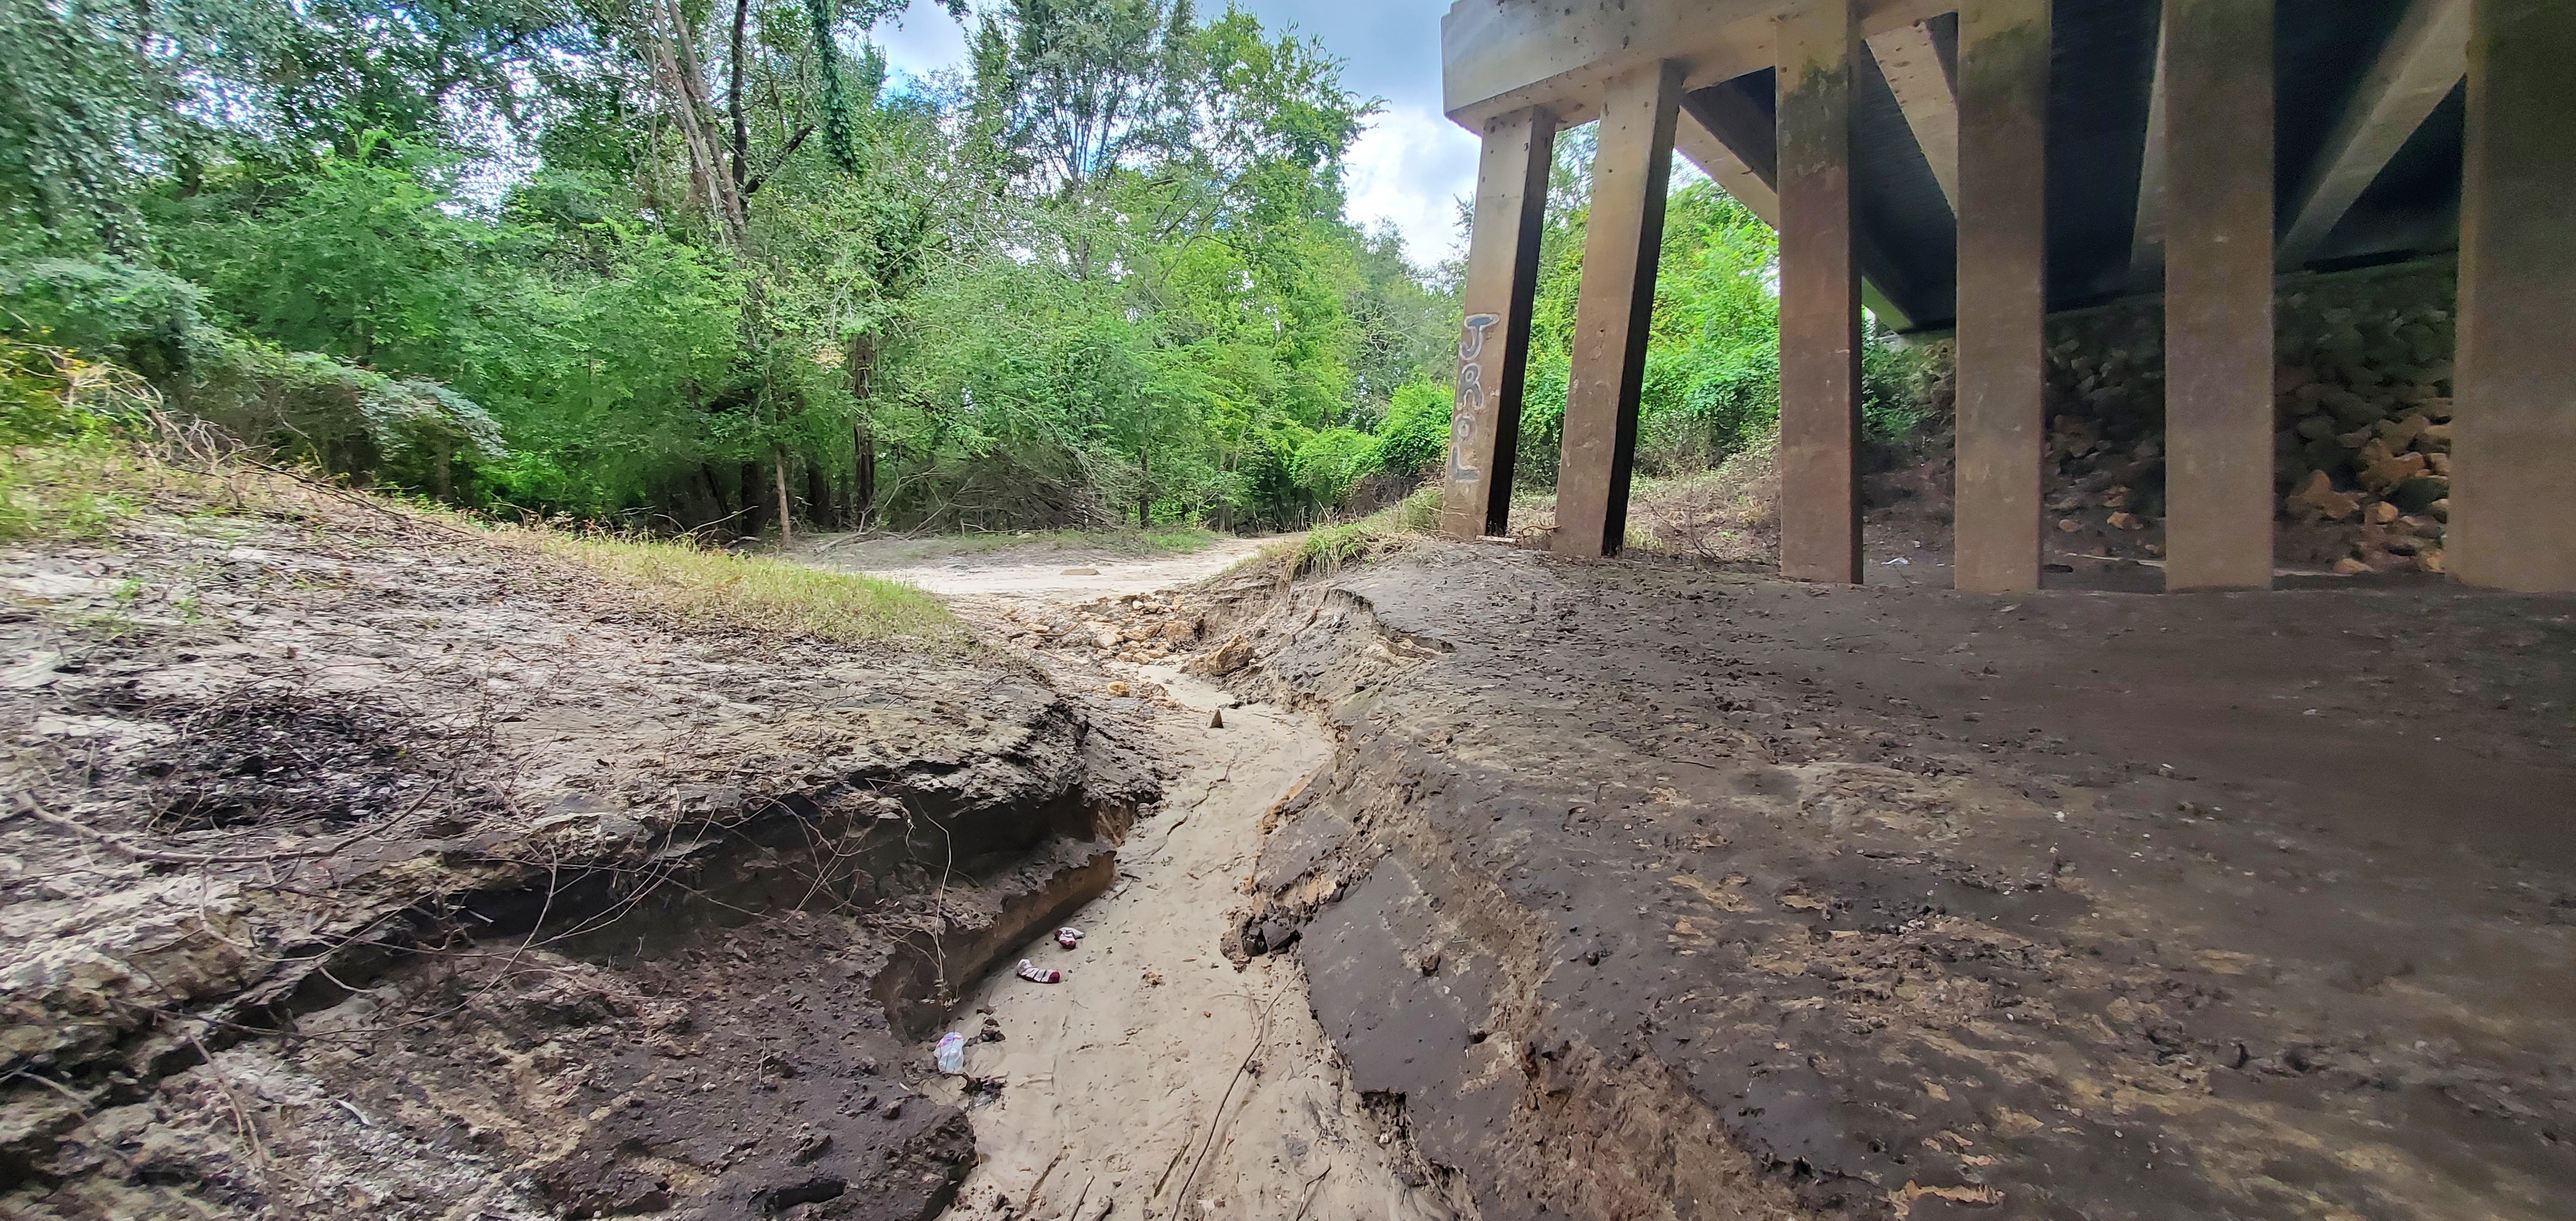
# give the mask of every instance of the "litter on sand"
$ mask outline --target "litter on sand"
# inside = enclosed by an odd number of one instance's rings
[[[1068,949],[1075,948],[1085,935],[1082,930],[1069,926],[1064,926],[1055,931],[1054,938],[1061,947]]]
[[[1035,967],[1030,960],[1024,959],[1019,962],[1015,973],[1022,979],[1037,983],[1052,984],[1060,982],[1063,977],[1061,972],[1053,969]]]
[[[935,1065],[939,1072],[948,1075],[963,1075],[966,1039],[962,1033],[950,1032],[942,1036],[937,1043],[934,1056]]]

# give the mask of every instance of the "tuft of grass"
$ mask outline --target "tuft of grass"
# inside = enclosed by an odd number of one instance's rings
[[[1776,432],[1768,433],[1710,470],[1661,478],[1639,480],[1631,501],[1629,543],[1632,548],[1725,562],[1754,563],[1775,559],[1778,529],[1778,471]]]
[[[1117,531],[1123,541],[1104,544],[1113,548],[1132,547],[1146,554],[1167,555],[1193,554],[1213,546],[1227,536],[1195,524],[1191,524],[1132,531]]]
[[[131,424],[157,404],[157,397],[140,379],[117,366],[86,361],[70,352],[0,337],[0,541],[45,538],[89,538],[104,534],[115,519],[134,512],[139,503],[168,488],[170,472],[151,460],[126,434]]]
[[[93,540],[107,536],[122,521],[154,510],[183,511],[229,497],[236,511],[248,507],[240,483],[166,463],[140,438],[148,426],[120,421],[75,435],[0,447],[0,542]]]
[[[1326,574],[1402,548],[1413,539],[1435,533],[1438,524],[1440,488],[1427,485],[1392,506],[1353,522],[1316,528],[1294,545],[1264,550],[1255,560],[1280,566],[1284,579]]]
[[[581,535],[534,528],[527,532],[542,553],[581,565],[622,585],[639,601],[689,626],[728,628],[856,643],[899,639],[962,640],[963,631],[950,609],[932,594],[902,582],[850,572],[826,570],[764,556],[737,554],[678,541],[599,535]]]

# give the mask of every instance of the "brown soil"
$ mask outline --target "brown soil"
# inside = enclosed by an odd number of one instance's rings
[[[966,1077],[933,1084],[931,1095],[968,1108],[980,1157],[948,1216],[964,1221],[1154,1217],[1437,1221],[1474,1214],[1451,1177],[1424,1162],[1402,1129],[1400,1108],[1361,1096],[1312,1011],[1304,968],[1290,956],[1252,957],[1241,949],[1255,868],[1282,804],[1296,799],[1331,757],[1330,743],[1306,714],[1240,698],[1160,660],[1194,647],[1186,608],[1210,605],[1207,594],[1166,589],[1177,574],[1198,578],[1241,559],[1240,550],[1178,558],[1101,557],[1098,572],[1068,590],[1051,569],[1021,561],[983,565],[953,602],[985,638],[1022,651],[1062,690],[1085,693],[1098,715],[1134,725],[1166,777],[1167,804],[1122,848],[1116,886],[1070,918],[1086,935],[1069,951],[1041,934],[1008,954],[1065,974],[1052,986],[997,972],[967,996],[956,1030],[970,1038]],[[1144,614],[1164,619],[1151,642],[1098,640],[1107,623]],[[1117,596],[1075,600],[1107,588]]]
[[[981,1158],[949,1216],[954,1219],[1139,1217],[1262,1218],[1382,1216],[1391,1221],[1437,1221],[1458,1215],[1446,1187],[1360,1096],[1311,1011],[1304,970],[1287,955],[1254,959],[1222,952],[1241,920],[1267,820],[1330,759],[1330,746],[1305,714],[1243,701],[1171,669],[1117,668],[1136,684],[1164,694],[1136,700],[1152,714],[1161,762],[1172,770],[1169,807],[1125,845],[1118,886],[1072,918],[1085,935],[1072,951],[1042,939],[1020,952],[1066,978],[1047,986],[998,972],[966,999],[975,1012],[955,1027],[971,1037],[967,1078],[931,1089],[968,1106]],[[1107,675],[1078,657],[1055,665],[1059,679]]]
[[[1110,558],[1068,587],[1059,556],[960,564],[960,605],[992,645],[863,648],[674,628],[583,571],[378,509],[151,519],[102,544],[0,551],[0,732],[11,746],[0,834],[0,1216],[967,1217],[2554,1217],[2576,1180],[2576,600],[2471,595],[2433,583],[2161,598],[2072,588],[2001,599],[1942,590],[1939,480],[1876,492],[1869,589],[1790,586],[1746,572],[1758,555],[1571,563],[1510,546],[1413,544],[1365,566],[1287,586],[1273,564],[1170,593],[1235,557]],[[928,1071],[942,1028],[978,1035],[963,1080]],[[1054,986],[991,973],[1025,956],[1068,974]],[[2109,562],[2066,581],[2144,580],[2153,570]],[[1045,937],[1068,920],[1090,934],[1070,952]]]
[[[1141,554],[1043,539],[994,549],[957,552],[940,547],[939,540],[884,536],[829,535],[800,539],[785,557],[821,567],[864,572],[899,579],[946,597],[989,606],[1014,605],[1040,609],[1091,599],[1183,586],[1215,574],[1267,547],[1295,544],[1296,535],[1262,538],[1224,537],[1197,551],[1177,554]]]
[[[1,1215],[37,1218],[238,1216],[529,1217],[668,1211],[687,1216],[929,1217],[947,1205],[975,1153],[963,1111],[923,1096],[916,1044],[992,963],[1115,882],[1114,842],[1158,793],[1115,716],[1085,712],[1030,666],[978,648],[860,648],[672,629],[592,577],[476,536],[319,496],[300,515],[149,517],[105,543],[0,552],[0,733],[9,739],[8,809],[0,813]]]
[[[2005,599],[1924,588],[1814,589],[1655,559],[1576,564],[1491,545],[1425,547],[1276,596],[1265,582],[1159,616],[1207,623],[1206,657],[1240,690],[1318,708],[1338,738],[1332,773],[1286,810],[1264,851],[1252,949],[1295,931],[1319,1017],[1368,1095],[1400,1100],[1402,1130],[1471,1191],[1483,1216],[2557,1217],[2576,1181],[2576,768],[2576,600],[2482,595],[2441,587],[2161,596],[2059,590]]]

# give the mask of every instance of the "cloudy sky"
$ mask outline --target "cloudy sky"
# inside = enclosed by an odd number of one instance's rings
[[[1440,115],[1439,22],[1448,0],[1238,0],[1273,32],[1292,26],[1346,61],[1345,86],[1362,95],[1384,98],[1386,104],[1354,147],[1350,160],[1349,200],[1352,218],[1367,226],[1389,221],[1399,229],[1412,260],[1427,265],[1453,256],[1463,246],[1455,200],[1472,189],[1477,148],[1475,139]],[[966,50],[959,26],[929,0],[917,0],[899,26],[883,26],[875,33],[895,69],[918,75],[961,64]],[[1199,0],[1204,10],[1220,10],[1224,0]]]

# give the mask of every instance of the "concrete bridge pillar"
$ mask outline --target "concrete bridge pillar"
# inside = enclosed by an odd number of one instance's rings
[[[1851,161],[1854,70],[1861,37],[1855,0],[1804,0],[1776,19],[1777,123],[1780,271],[1780,391],[1781,567],[1788,579],[1859,584],[1861,577],[1857,449],[1860,421],[1860,292],[1855,260]]]
[[[2040,573],[2045,301],[2045,139],[2051,45],[2050,0],[1963,0],[1958,17],[1958,317],[1956,333],[1955,585],[1962,590],[2009,592],[2037,589]]]
[[[1495,118],[1485,125],[1462,300],[1464,312],[1441,521],[1443,534],[1468,539],[1507,531],[1540,240],[1556,120],[1544,109],[1525,109]]]
[[[2273,574],[2274,170],[2273,0],[2165,0],[2163,82],[2167,109],[2165,175],[2167,589],[2267,588]]]
[[[2450,572],[2464,583],[2527,592],[2576,592],[2576,520],[2565,493],[2576,464],[2576,343],[2571,343],[2571,319],[2576,319],[2576,210],[2568,193],[2576,173],[2576,11],[2566,0],[2472,0],[2460,248],[2459,312],[2455,366],[2451,512],[2445,550]]]
[[[1682,66],[1666,62],[1641,67],[1608,82],[1598,133],[1581,281],[1578,292],[1552,549],[1565,555],[1614,556],[1623,544],[1641,388],[1682,82]]]

